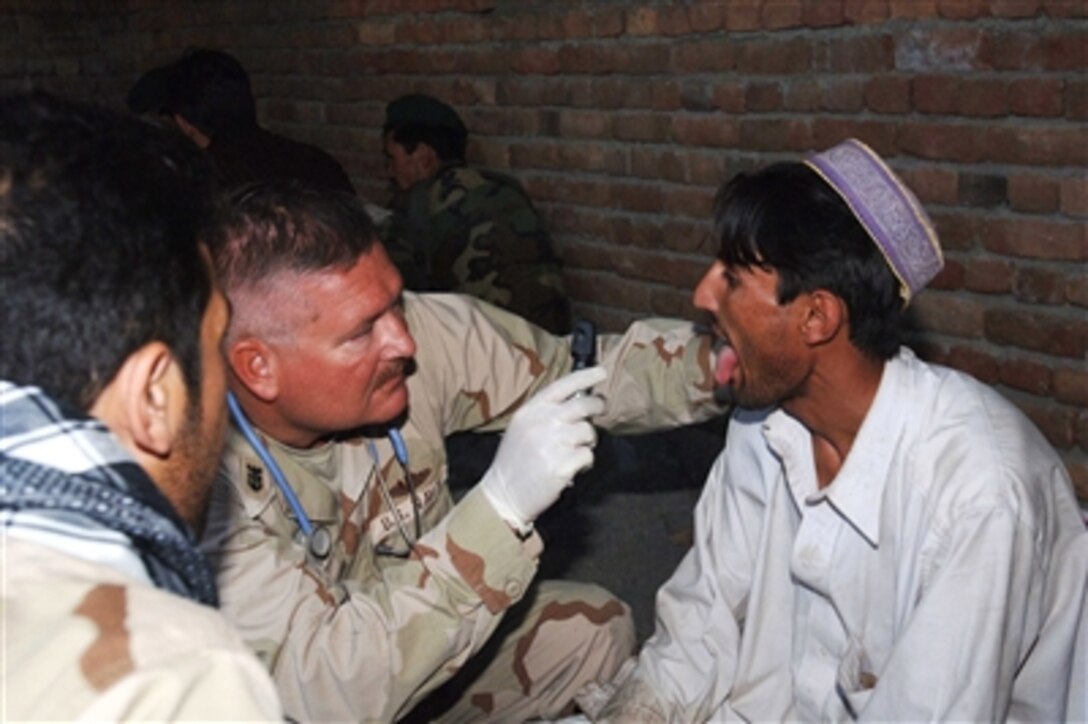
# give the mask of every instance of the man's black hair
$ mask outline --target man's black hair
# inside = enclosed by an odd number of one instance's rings
[[[0,325],[3,350],[0,359],[0,378],[20,384],[37,386],[59,403],[86,412],[132,353],[153,340],[165,343],[176,356],[191,393],[200,388],[201,323],[212,289],[211,271],[199,245],[198,232],[214,198],[210,166],[198,149],[180,134],[93,106],[65,102],[41,92],[0,98],[0,284],[4,297]]]
[[[789,303],[800,294],[824,288],[843,300],[848,310],[851,340],[858,349],[872,358],[886,360],[896,355],[902,340],[903,306],[898,282],[878,248],[838,194],[812,170],[800,163],[779,163],[750,174],[740,173],[719,190],[715,203],[715,230],[720,242],[718,257],[728,266],[773,270],[779,274],[777,293],[779,304]]]
[[[413,153],[420,143],[430,146],[442,162],[464,161],[467,147],[467,129],[460,117],[452,107],[429,95],[418,93],[412,93],[400,97],[389,103],[386,109],[386,118],[383,128],[383,134],[391,133],[394,141],[403,146],[408,153]]]
[[[237,59],[224,51],[198,48],[189,50],[178,61],[152,69],[143,75],[132,88],[127,99],[128,108],[136,114],[154,113],[165,115],[180,115],[211,139],[220,134],[251,129],[257,125],[256,106],[248,74]]]

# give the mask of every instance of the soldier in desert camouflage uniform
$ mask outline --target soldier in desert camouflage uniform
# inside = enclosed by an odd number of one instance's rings
[[[570,394],[592,383],[570,373],[570,340],[552,336],[518,317],[468,296],[407,293],[357,201],[268,186],[236,199],[214,242],[217,264],[235,312],[226,347],[239,400],[309,515],[330,541],[328,556],[313,555],[299,539],[299,522],[272,481],[270,468],[238,431],[231,431],[206,542],[220,552],[219,575],[224,609],[273,672],[289,715],[306,720],[390,721],[401,717],[468,662],[473,678],[441,721],[520,721],[563,714],[583,683],[610,675],[635,644],[628,607],[598,586],[548,581],[530,587],[543,544],[530,523],[589,458],[577,458],[549,482],[540,480],[542,471],[592,445],[592,428],[579,428],[574,453],[544,445],[549,436],[592,414],[594,423],[618,431],[635,431],[704,419],[717,412],[711,397],[711,347],[689,324],[663,319],[636,324],[624,335],[602,336],[597,355],[609,379],[594,389],[609,402],[587,411]],[[495,461],[478,484],[455,505],[449,492],[443,437],[458,430],[506,430]],[[510,515],[509,499],[493,496],[495,475],[505,476],[514,499],[557,484],[528,514]],[[399,462],[387,432],[401,430],[408,458]],[[495,637],[502,616],[520,601]]]
[[[259,661],[217,611],[214,574],[189,532],[202,519],[224,434],[226,370],[218,346],[226,327],[229,309],[213,281],[207,252],[197,244],[196,230],[210,198],[209,171],[193,146],[171,133],[99,110],[38,95],[0,98],[0,283],[4,296],[0,322],[6,344],[0,359],[0,545],[3,583],[0,711],[6,720],[282,720],[275,687]]]
[[[553,250],[545,225],[522,186],[512,177],[487,169],[467,165],[464,159],[468,132],[459,116],[449,106],[427,95],[409,94],[389,103],[384,128],[384,151],[394,192],[389,219],[382,229],[382,238],[408,289],[419,291],[448,291],[469,294],[509,310],[556,334],[570,332],[570,307],[563,288],[561,263]]]

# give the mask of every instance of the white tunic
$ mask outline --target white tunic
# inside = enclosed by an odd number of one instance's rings
[[[726,449],[713,468],[697,510],[695,546],[658,594],[658,629],[641,653],[635,674],[608,709],[613,720],[846,720],[1065,720],[1088,716],[1088,615],[1084,614],[1088,573],[1088,538],[1064,467],[1037,430],[1002,396],[962,373],[923,363],[905,349],[887,365],[877,394],[841,471],[824,491],[818,488],[809,432],[783,411],[737,412],[730,424]]]

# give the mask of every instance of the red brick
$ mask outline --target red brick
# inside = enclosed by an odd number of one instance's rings
[[[823,149],[828,148],[848,138],[856,138],[866,143],[878,153],[886,157],[895,154],[896,149],[895,140],[898,133],[897,127],[894,123],[883,120],[871,120],[851,118],[834,118],[828,115],[816,116],[813,125],[813,148]]]
[[[613,114],[590,111],[562,111],[559,115],[559,127],[561,136],[579,138],[613,138]]]
[[[719,109],[729,113],[739,114],[746,110],[746,102],[747,88],[742,82],[730,80],[717,83],[712,87],[713,104]]]
[[[1065,86],[1065,117],[1074,120],[1088,120],[1088,82],[1080,81],[1068,81]]]
[[[738,71],[747,74],[762,74],[785,75],[808,73],[812,66],[812,45],[806,40],[798,38],[796,39],[761,41],[750,43],[744,47],[739,60]]]
[[[874,32],[859,36],[833,39],[822,44],[821,48],[827,70],[833,73],[856,73],[863,68],[866,73],[876,74],[882,71],[892,71],[895,67],[895,45],[892,36]]]
[[[687,180],[688,175],[687,171],[686,156],[675,151],[665,151],[638,146],[630,149],[630,175],[641,178],[660,179],[683,183]]]
[[[991,61],[983,56],[988,48],[984,32],[978,28],[965,24],[921,33],[896,35],[896,70],[938,73],[951,73],[982,69],[988,69]]]
[[[801,0],[767,0],[761,10],[761,22],[764,29],[771,30],[778,30],[798,27],[803,24],[804,8]]]
[[[724,8],[721,2],[706,2],[688,7],[689,21],[694,32],[701,33],[715,31],[723,28],[724,18]]]
[[[925,159],[974,163],[983,159],[985,152],[983,146],[984,134],[980,133],[978,128],[964,125],[945,125],[933,123],[917,123],[902,127],[899,136],[899,147],[905,153]]]
[[[1026,414],[1052,445],[1059,450],[1067,450],[1073,446],[1076,411],[1070,408],[1043,403],[1035,398],[1019,398],[1014,400],[1019,408]]]
[[[978,235],[986,249],[995,253],[1041,260],[1062,261],[1080,261],[1088,259],[1088,229],[1083,224],[1049,220],[1016,218],[1002,219],[981,219]]]
[[[1010,346],[1060,357],[1083,358],[1088,348],[1088,319],[1072,319],[1067,315],[1016,308],[986,310],[984,326],[986,339],[996,344]]]
[[[948,291],[957,290],[963,288],[966,272],[964,265],[957,260],[946,257],[944,267],[933,279],[927,286],[927,288]]]
[[[725,119],[720,116],[705,116],[679,115],[671,118],[672,136],[676,142],[683,145],[726,147],[738,147],[740,140],[740,126],[736,121]]]
[[[917,19],[932,18],[936,17],[938,13],[938,0],[889,0],[889,12],[891,18]]]
[[[666,140],[669,128],[669,119],[665,116],[660,114],[638,113],[624,113],[616,116],[613,126],[614,130],[614,138],[621,141],[640,142],[661,142]]]
[[[570,40],[593,37],[593,24],[592,17],[585,10],[573,10],[563,14],[559,20],[560,30],[560,37]]]
[[[727,31],[750,31],[760,29],[760,11],[763,0],[733,0],[725,5],[725,11],[724,26]]]
[[[818,110],[820,101],[821,87],[818,81],[811,78],[791,78],[784,89],[783,106],[784,110],[799,112],[809,112]]]
[[[695,219],[707,219],[712,215],[714,198],[714,190],[696,187],[690,187],[666,191],[663,195],[659,189],[657,193],[663,196],[663,211],[671,217],[687,217]]]
[[[821,109],[834,112],[858,112],[864,108],[864,81],[859,79],[848,79],[846,80],[827,80],[823,85],[823,91],[821,95]]]
[[[949,114],[957,112],[959,88],[962,81],[959,77],[929,75],[916,77],[912,82],[912,94],[916,110],[923,113],[940,114]]]
[[[1014,81],[1009,85],[1008,94],[1009,107],[1011,112],[1016,115],[1034,117],[1060,117],[1064,111],[1063,100],[1064,81],[1057,78],[1033,78]]]
[[[999,363],[990,355],[971,347],[963,346],[957,346],[950,350],[940,363],[964,371],[979,380],[988,384],[994,384],[998,378],[1000,367]]]
[[[747,150],[784,151],[805,151],[813,148],[813,139],[812,128],[807,119],[792,119],[786,120],[766,119],[764,120],[742,120],[740,124],[741,146]]]
[[[744,111],[755,112],[779,111],[783,105],[783,94],[779,82],[754,82],[748,85],[743,98],[742,107]]]
[[[985,157],[994,162],[1020,164],[1060,166],[1088,166],[1088,126],[1079,127],[1057,126],[1044,127],[1032,126],[1012,127],[993,127],[986,129],[984,133],[977,133],[987,152]]]
[[[1027,18],[1032,17],[1038,14],[1042,6],[1042,0],[990,0],[990,11],[994,17],[1009,18]]]
[[[1003,260],[982,258],[972,260],[965,265],[965,286],[967,290],[978,293],[989,294],[1006,294],[1012,291],[1015,270],[1009,262]]]
[[[679,7],[663,8],[657,11],[657,23],[661,34],[670,37],[674,37],[682,35],[691,35],[691,18],[688,13],[688,9],[679,4]]]
[[[1060,207],[1062,212],[1068,215],[1081,217],[1088,216],[1088,178],[1082,172],[1076,176],[1063,178],[1060,183]]]
[[[972,117],[995,117],[1007,115],[1008,111],[1008,105],[1005,82],[997,80],[965,80],[959,85],[958,100],[958,109],[961,115]]]
[[[693,318],[695,311],[692,301],[692,295],[690,291],[674,289],[663,287],[655,287],[650,290],[649,297],[649,312],[654,315],[676,318]]]
[[[611,219],[610,228],[603,238],[611,239],[620,245],[655,250],[662,248],[662,230],[659,224],[625,217]]]
[[[1088,508],[1088,463],[1081,459],[1071,459],[1063,456],[1063,460],[1072,480],[1075,492],[1081,504],[1082,508]],[[1084,518],[1088,522],[1088,515]]]
[[[1079,71],[1088,68],[1088,32],[1080,31],[1070,31],[1040,37],[1027,55],[1028,67],[1038,67],[1044,70],[1063,71]]]
[[[622,35],[624,28],[624,14],[622,8],[609,8],[595,9],[593,12],[593,35],[598,38],[613,38]]]
[[[877,113],[902,114],[911,111],[911,82],[908,78],[894,77],[876,77],[865,82],[864,97],[866,106],[871,110]]]
[[[677,44],[672,57],[671,68],[674,72],[685,74],[705,72],[722,72],[731,71],[736,68],[741,47],[730,41],[721,39],[712,41],[687,41]]]
[[[1039,304],[1056,305],[1065,303],[1066,276],[1059,270],[1037,267],[1027,267],[1020,269],[1017,273],[1014,287],[1016,298],[1025,302]]]
[[[941,17],[956,20],[970,20],[980,18],[988,14],[987,4],[985,0],[939,0],[938,8]]]
[[[694,153],[688,155],[688,166],[690,170],[691,182],[702,185],[710,185],[716,187],[724,181],[726,177],[724,161],[720,155],[715,153]]]
[[[1053,369],[1053,377],[1054,397],[1060,402],[1077,406],[1088,409],[1088,368],[1083,363],[1077,366],[1058,366]]]
[[[1057,211],[1059,207],[1059,182],[1056,178],[1040,174],[1024,173],[1016,173],[1009,176],[1008,195],[1010,206],[1013,210],[1036,213],[1051,213]]]
[[[1088,273],[1081,272],[1081,273],[1072,275],[1067,281],[1065,295],[1070,304],[1082,307],[1088,307]]]
[[[659,34],[660,30],[658,24],[659,17],[655,9],[647,7],[641,7],[627,12],[625,24],[625,29],[627,34],[634,37],[653,35]]]
[[[980,303],[970,298],[946,293],[936,293],[936,289],[921,295],[913,302],[912,306],[924,329],[931,332],[969,339],[976,339],[982,336],[985,310]]]
[[[1044,11],[1052,18],[1079,18],[1088,17],[1088,5],[1082,0],[1043,0]]]
[[[1077,446],[1082,450],[1088,451],[1088,410],[1082,409],[1076,417],[1074,424],[1074,439]],[[1088,523],[1088,512],[1086,512],[1086,523]]]
[[[809,27],[820,28],[844,25],[846,19],[842,0],[803,0],[803,23]]]
[[[679,84],[673,81],[662,81],[649,84],[651,92],[651,106],[654,110],[661,111],[675,111],[681,109],[683,103],[682,96]]]
[[[855,25],[864,25],[880,23],[888,19],[890,13],[888,0],[844,0],[844,14],[847,21]]]
[[[649,287],[645,283],[621,278],[611,274],[590,274],[578,273],[568,270],[563,278],[572,297],[587,302],[597,302],[612,307],[623,307],[637,310],[646,309],[649,305]],[[579,255],[568,257],[565,251],[564,259],[578,259]]]
[[[1052,388],[1051,372],[1050,367],[1037,361],[1023,358],[1010,358],[1001,363],[998,382],[1028,393],[1041,396],[1049,396]]]
[[[953,170],[931,166],[917,166],[900,171],[899,175],[923,204],[955,205],[958,201],[958,195],[959,175]]]
[[[684,253],[697,253],[705,257],[708,265],[716,250],[716,245],[711,237],[710,221],[706,220],[680,219],[667,219],[662,232],[663,248]]]

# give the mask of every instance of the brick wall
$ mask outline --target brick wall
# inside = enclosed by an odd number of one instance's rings
[[[1065,458],[1083,499],[1088,500],[1088,61],[1088,0],[732,0],[704,2],[457,0],[217,0],[213,2],[6,0],[0,2],[0,91],[36,86],[119,104],[139,72],[193,44],[228,49],[252,71],[262,120],[272,128],[326,147],[347,166],[363,196],[382,202],[380,127],[385,102],[408,89],[429,91],[455,104],[473,131],[470,158],[514,173],[526,184],[551,223],[577,311],[612,329],[646,314],[690,316],[689,292],[712,252],[705,241],[713,192],[731,174],[826,147],[850,135],[866,140],[909,180],[938,223],[948,259],[947,269],[917,304],[917,344],[928,357],[960,367],[995,385],[1031,417]]]

